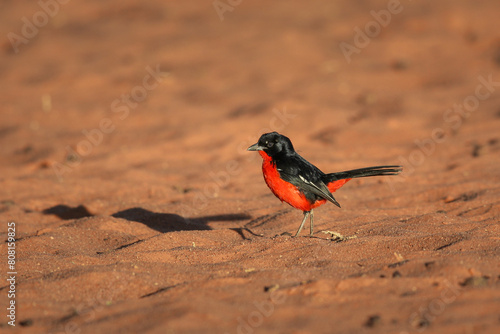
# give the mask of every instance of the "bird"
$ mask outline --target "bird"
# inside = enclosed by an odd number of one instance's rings
[[[262,168],[263,175],[266,183],[274,195],[282,201],[297,209],[302,210],[304,215],[300,225],[294,237],[298,236],[303,228],[307,218],[310,216],[310,236],[313,236],[313,210],[328,201],[341,208],[339,203],[332,194],[350,180],[354,178],[390,175],[397,175],[403,170],[401,165],[387,165],[362,168],[326,174],[305,159],[296,152],[290,139],[276,132],[270,132],[261,135],[257,143],[248,147],[247,151],[257,151],[263,159]]]

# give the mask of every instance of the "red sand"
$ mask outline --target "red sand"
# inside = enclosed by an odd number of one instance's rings
[[[279,2],[243,1],[224,12],[222,22],[211,2],[182,3],[161,1],[73,1],[53,6],[46,15],[39,3],[9,2],[2,3],[1,96],[2,103],[0,201],[2,236],[7,239],[7,222],[16,222],[15,298],[8,298],[10,286],[4,278],[0,293],[1,333],[10,329],[6,306],[15,299],[15,331],[32,333],[499,333],[500,299],[500,30],[498,1],[402,1],[398,7],[394,1]],[[244,150],[271,128],[289,136],[300,154],[326,172],[384,164],[404,164],[402,176],[353,180],[335,194],[343,209],[327,204],[315,210],[315,238],[282,236],[283,232],[295,233],[303,214],[274,198],[262,179],[259,154]],[[3,273],[6,279],[8,243],[2,243]],[[346,236],[340,242],[325,230]],[[372,37],[361,35],[366,27]]]

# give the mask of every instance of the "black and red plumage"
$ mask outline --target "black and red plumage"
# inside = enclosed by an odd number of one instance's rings
[[[347,182],[353,178],[387,175],[396,175],[402,171],[402,167],[397,165],[375,166],[340,172],[325,174],[315,166],[296,153],[290,139],[276,132],[270,132],[262,135],[257,143],[249,147],[248,151],[258,151],[263,159],[262,169],[265,181],[268,186],[276,197],[294,207],[303,211],[304,217],[295,236],[299,235],[309,214],[310,216],[310,235],[313,236],[313,209],[329,201],[341,207],[332,194]]]

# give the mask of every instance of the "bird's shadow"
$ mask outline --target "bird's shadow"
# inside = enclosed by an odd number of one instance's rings
[[[46,215],[55,215],[61,219],[66,220],[78,219],[86,217],[92,217],[93,215],[85,206],[81,205],[76,207],[72,207],[62,204],[60,204],[43,210],[42,213]]]
[[[237,221],[251,219],[251,215],[238,213],[206,216],[190,218],[184,217],[180,215],[171,213],[157,213],[139,207],[135,207],[114,213],[112,217],[125,219],[129,221],[138,222],[143,224],[153,229],[162,233],[177,231],[194,230],[212,230],[208,223],[214,221]],[[72,207],[61,204],[43,210],[42,213],[48,215],[54,215],[64,220],[71,220],[95,216],[83,205]],[[239,228],[232,228],[240,234]]]
[[[251,216],[244,214],[234,213],[236,214],[227,214],[215,215],[191,218],[187,218],[176,214],[168,213],[157,213],[138,207],[117,212],[111,215],[114,216],[112,217],[125,219],[130,221],[139,222],[149,227],[162,233],[177,231],[202,230],[213,230],[207,223],[214,221],[234,221],[251,219]]]

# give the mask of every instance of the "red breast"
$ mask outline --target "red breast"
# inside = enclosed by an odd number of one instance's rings
[[[275,164],[273,163],[272,158],[263,151],[258,152],[262,156],[263,160],[262,168],[265,181],[268,186],[276,197],[294,207],[303,211],[309,211],[327,202],[325,199],[321,199],[317,200],[312,204],[297,187],[286,181],[282,180]],[[351,179],[344,179],[332,182],[328,185],[329,191],[334,192]]]

